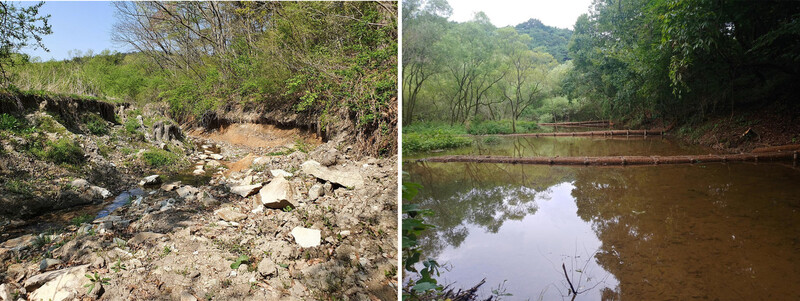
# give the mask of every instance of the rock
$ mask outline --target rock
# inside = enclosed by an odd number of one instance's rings
[[[342,237],[346,237],[350,235],[351,233],[351,231],[349,230],[342,230],[344,231],[340,231],[339,234]]]
[[[13,294],[14,288],[12,288],[12,284],[10,283],[0,284],[0,301],[13,301]]]
[[[262,261],[258,264],[257,269],[258,273],[263,277],[268,278],[266,277],[277,275],[277,265],[272,259],[268,258],[265,258],[261,260]]]
[[[192,174],[197,176],[205,174],[205,171],[201,168],[199,169],[195,169],[192,173]]]
[[[196,188],[192,186],[187,185],[177,189],[177,194],[178,192],[179,197],[189,200],[193,200],[196,196],[200,191]]]
[[[152,175],[147,177],[146,177],[142,180],[139,183],[140,186],[149,186],[154,185],[161,184],[162,181],[160,176],[158,175]]]
[[[309,190],[308,194],[310,200],[315,200],[324,195],[325,192],[323,186],[319,184],[314,184]]]
[[[97,196],[98,196],[104,199],[110,198],[112,195],[112,193],[108,190],[104,188],[97,186],[91,186],[90,188],[94,195]]]
[[[5,279],[0,278],[0,282],[4,280],[10,282],[19,282],[25,277],[27,273],[25,268],[21,263],[9,264],[6,271]]]
[[[222,165],[219,161],[213,160],[211,161],[210,161],[205,165],[208,166],[210,168],[217,168],[221,166]]]
[[[139,245],[146,241],[151,241],[161,239],[166,236],[164,234],[149,232],[140,232],[135,235],[129,240],[128,241],[128,245]]]
[[[198,157],[199,159],[204,160],[208,158],[209,158],[209,156],[205,154],[200,154]]]
[[[248,217],[245,214],[235,211],[228,207],[224,208],[222,208],[215,211],[214,212],[215,215],[226,221],[233,222],[237,222],[245,219]]]
[[[252,165],[263,165],[269,163],[269,158],[265,157],[258,157],[253,160]]]
[[[331,166],[336,164],[338,160],[338,151],[335,150],[337,149],[328,149],[328,150],[320,152],[321,153],[316,154],[316,158],[318,159],[320,164],[327,167],[327,166]]]
[[[91,291],[87,291],[87,297],[91,299],[92,300],[96,300],[100,298],[100,296],[102,296],[105,291],[103,286],[101,282],[96,282],[94,287]]]
[[[261,190],[262,185],[258,184],[256,185],[243,185],[231,187],[230,191],[243,197],[247,197],[252,195],[259,191],[260,188]]]
[[[56,259],[48,258],[41,260],[39,267],[39,271],[42,272],[46,271],[49,268],[55,265],[63,263],[61,262],[63,261]]]
[[[279,177],[274,179],[260,190],[259,194],[263,205],[268,208],[277,209],[281,209],[290,206],[294,207],[294,205],[289,202],[292,196],[292,186],[285,178]]]
[[[0,244],[0,248],[7,249],[11,251],[19,251],[28,248],[32,244],[35,239],[34,235],[29,234],[23,236],[8,240]]]
[[[323,186],[325,193],[326,194],[331,195],[329,194],[333,194],[333,186],[330,182],[326,182]]]
[[[276,169],[278,170],[271,170],[270,172],[273,177],[282,177],[286,178],[294,176],[293,175],[293,174],[288,172],[281,169]]]
[[[75,180],[74,180],[69,184],[73,187],[80,189],[84,189],[90,185],[88,181],[84,179],[77,179]]]
[[[180,301],[197,301],[198,299],[193,295],[186,291],[183,291],[180,295]]]
[[[302,164],[301,168],[304,173],[314,176],[320,179],[341,185],[350,188],[357,188],[363,185],[364,183],[363,179],[359,172],[355,171],[337,170],[333,170],[323,166],[318,162],[310,160]]]
[[[221,160],[225,157],[220,154],[211,154],[210,157],[211,158],[215,160]]]
[[[180,127],[169,122],[159,121],[153,125],[152,135],[154,140],[160,142],[168,142],[174,140],[182,140],[183,136]]]
[[[179,180],[178,182],[174,182],[167,184],[162,185],[161,188],[162,190],[167,191],[172,191],[178,188],[181,183]]]
[[[76,299],[81,293],[85,285],[89,283],[89,279],[84,276],[87,274],[89,265],[82,265],[74,267],[44,273],[28,278],[24,283],[25,289],[33,292],[28,296],[28,300],[50,300],[54,301],[71,300]]]
[[[300,227],[296,227],[289,233],[295,238],[295,242],[304,248],[314,247],[320,245],[321,237],[321,231],[319,230]]]
[[[215,206],[220,204],[220,202],[215,198],[209,194],[205,192],[203,192],[200,201],[205,207],[210,207]]]

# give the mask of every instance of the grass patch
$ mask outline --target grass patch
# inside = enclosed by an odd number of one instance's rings
[[[94,220],[93,216],[88,214],[82,214],[82,215],[75,217],[70,220],[70,224],[77,226],[81,226],[80,225],[85,223],[89,223]]]
[[[462,128],[440,124],[424,123],[426,124],[412,125],[404,128],[403,133],[403,153],[410,153],[434,150],[439,149],[455,148],[472,144],[472,139],[461,136],[464,133]]]
[[[105,135],[109,133],[107,122],[103,118],[98,115],[94,113],[90,113],[85,116],[84,120],[90,133],[97,135]]]
[[[176,163],[178,160],[178,156],[170,152],[158,149],[151,149],[141,154],[143,159],[149,166],[154,167],[161,167],[170,165]]]
[[[44,159],[57,163],[72,164],[78,164],[84,162],[84,153],[79,144],[75,141],[66,138],[62,138],[55,142],[48,142],[48,146],[43,155]]]
[[[4,187],[10,192],[28,196],[32,195],[32,188],[30,184],[26,182],[19,180],[14,179],[10,179],[4,183]]]
[[[22,128],[22,124],[15,116],[5,113],[1,114],[0,115],[0,130],[9,130],[13,131]]]

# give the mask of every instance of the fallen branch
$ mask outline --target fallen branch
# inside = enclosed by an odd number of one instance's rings
[[[431,157],[417,160],[417,161],[434,162],[466,162],[489,163],[529,164],[552,165],[599,165],[603,166],[610,165],[650,165],[673,164],[687,164],[721,162],[752,162],[794,160],[796,165],[797,157],[797,152],[775,152],[771,153],[756,153],[721,155],[695,155],[673,156],[614,156],[592,157],[520,157],[498,156],[447,156]]]

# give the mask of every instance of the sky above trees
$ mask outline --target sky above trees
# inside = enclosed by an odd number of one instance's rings
[[[111,2],[105,1],[60,2],[55,1],[46,1],[40,10],[41,15],[52,15],[49,20],[53,33],[43,37],[43,43],[50,51],[26,49],[22,50],[33,57],[39,57],[43,62],[51,59],[60,60],[76,56],[74,50],[79,50],[84,54],[91,49],[94,53],[98,53],[106,49],[110,50],[125,51],[115,46],[111,41],[110,35],[114,21],[114,8]],[[18,4],[26,7],[37,2],[23,2]]]

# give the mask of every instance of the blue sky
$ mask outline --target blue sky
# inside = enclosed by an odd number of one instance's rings
[[[51,14],[50,23],[53,33],[44,37],[42,42],[51,52],[46,52],[41,49],[33,50],[28,48],[21,51],[35,57],[39,57],[44,61],[52,59],[59,60],[70,58],[69,54],[70,50],[78,49],[84,53],[90,49],[96,53],[106,49],[120,51],[124,51],[111,42],[111,32],[114,21],[114,15],[115,9],[111,3],[106,1],[93,2],[89,1],[73,2],[65,2],[47,1],[40,10],[41,15]],[[16,5],[27,6],[36,2],[17,2]]]

